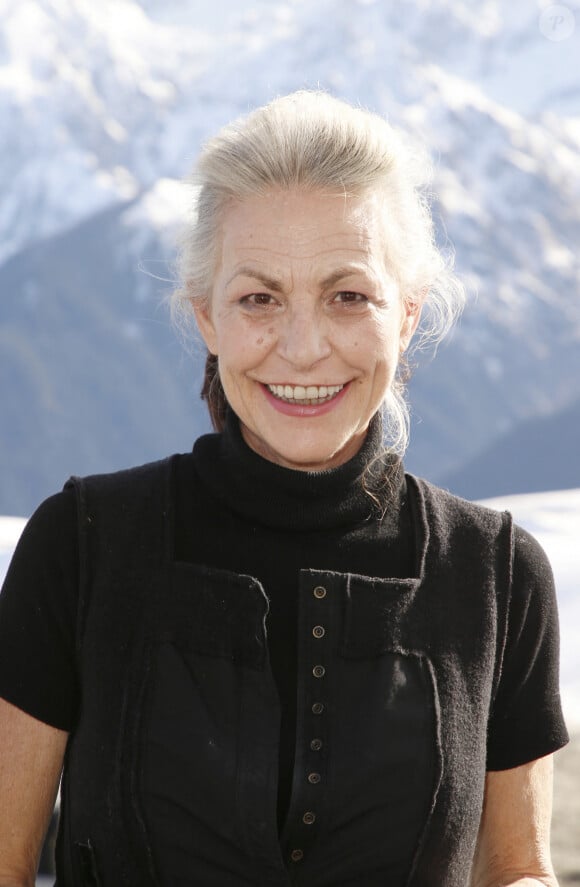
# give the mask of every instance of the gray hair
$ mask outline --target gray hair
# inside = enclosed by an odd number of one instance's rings
[[[452,254],[446,255],[436,246],[430,204],[431,162],[423,149],[380,116],[319,91],[301,90],[277,99],[230,124],[205,144],[190,180],[195,192],[194,220],[181,242],[178,266],[180,285],[171,296],[172,314],[177,321],[188,325],[193,319],[192,302],[210,298],[220,245],[220,227],[228,202],[266,193],[269,189],[298,187],[359,196],[373,193],[382,197],[385,231],[385,246],[390,273],[396,278],[403,300],[424,303],[423,317],[416,344],[437,343],[447,334],[464,303],[464,289],[453,273]],[[408,409],[404,396],[404,373],[399,372],[384,401],[384,426],[389,448],[402,454],[408,442]],[[216,361],[212,361],[213,378],[207,378],[201,395],[206,397],[215,427],[223,425],[212,406],[216,407]],[[223,394],[218,391],[221,401],[218,412],[225,410]]]

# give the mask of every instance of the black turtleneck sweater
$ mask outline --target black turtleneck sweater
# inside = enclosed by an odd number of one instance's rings
[[[176,559],[205,564],[256,577],[261,583],[271,603],[267,625],[270,659],[282,707],[279,795],[279,822],[281,826],[289,800],[292,776],[296,714],[296,668],[297,594],[299,571],[307,568],[355,573],[383,578],[414,576],[411,521],[406,504],[404,476],[400,461],[380,456],[381,438],[379,423],[375,421],[360,452],[346,464],[325,472],[305,472],[284,468],[264,460],[245,445],[236,418],[230,413],[225,434],[201,437],[193,448],[193,459],[187,456],[178,461],[176,476],[177,502]],[[202,482],[195,485],[205,493],[195,501],[185,492],[193,486],[195,474]],[[365,468],[374,457],[378,460],[365,479]],[[387,485],[380,485],[386,474]],[[372,495],[381,503],[379,508]]]

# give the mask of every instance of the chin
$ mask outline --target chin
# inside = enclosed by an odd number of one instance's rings
[[[334,447],[316,446],[291,449],[284,447],[278,449],[268,446],[262,453],[267,459],[288,468],[305,471],[324,471],[342,464],[350,459],[358,449],[361,441],[352,440],[341,442]]]

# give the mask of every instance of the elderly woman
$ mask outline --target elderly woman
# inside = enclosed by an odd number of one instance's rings
[[[43,504],[28,524],[7,577],[0,613],[0,887],[32,885],[42,839],[63,770],[57,861],[58,887],[257,887],[403,887],[451,887],[556,884],[549,853],[552,753],[567,741],[558,698],[557,621],[550,569],[536,542],[505,515],[472,505],[402,471],[407,417],[401,390],[403,357],[421,322],[423,335],[440,336],[461,305],[461,291],[433,243],[431,219],[424,199],[424,168],[401,136],[380,118],[319,93],[297,93],[270,103],[209,141],[197,166],[197,217],[183,244],[183,287],[173,296],[177,312],[194,316],[209,353],[204,393],[217,432],[197,439],[192,452],[117,474],[71,479],[64,491]]]

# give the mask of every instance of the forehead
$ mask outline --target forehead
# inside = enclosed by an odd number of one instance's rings
[[[352,258],[373,265],[382,255],[383,240],[379,202],[374,195],[358,197],[324,191],[297,189],[279,189],[242,200],[233,201],[226,207],[222,222],[222,263],[231,266],[248,259],[266,262],[281,260],[285,258],[330,262],[339,257]]]

